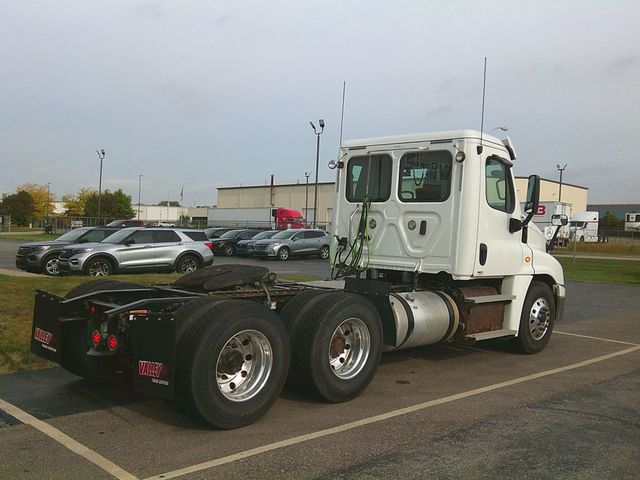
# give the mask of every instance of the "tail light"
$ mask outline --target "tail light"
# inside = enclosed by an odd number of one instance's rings
[[[117,348],[118,344],[117,338],[114,335],[110,335],[107,339],[107,345],[110,351],[114,352]]]
[[[205,246],[207,246],[212,252],[213,250],[213,243],[211,242],[205,242]]]
[[[96,306],[92,305],[88,308],[89,313],[93,315],[94,314],[96,314],[97,310]]]
[[[101,340],[101,335],[99,331],[98,330],[94,330],[91,335],[91,340],[94,347],[96,347],[100,344]]]

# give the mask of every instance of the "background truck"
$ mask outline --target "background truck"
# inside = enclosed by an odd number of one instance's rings
[[[282,230],[290,228],[305,228],[305,222],[301,214],[298,210],[286,208],[212,208],[208,209],[207,226],[212,227],[260,228],[265,229],[275,229]]]
[[[598,242],[598,235],[599,213],[596,211],[588,211],[586,212],[577,212],[571,217],[570,228],[571,241],[575,240],[579,242]]]
[[[624,231],[633,231],[635,232],[640,231],[640,213],[633,212],[625,214],[625,222]]]
[[[345,279],[343,289],[315,288],[295,283],[278,282],[266,268],[237,265],[212,266],[186,275],[170,285],[141,286],[107,279],[78,285],[63,298],[41,291],[36,292],[31,351],[97,383],[122,375],[130,377],[136,391],[171,400],[179,409],[214,427],[228,429],[248,425],[262,417],[276,400],[285,382],[327,402],[345,402],[363,393],[375,375],[382,352],[450,342],[468,345],[485,339],[504,338],[520,353],[540,353],[550,340],[555,321],[561,319],[565,295],[564,279],[560,264],[547,253],[543,234],[531,221],[538,207],[540,178],[530,176],[524,214],[516,199],[512,169],[515,153],[511,143],[470,130],[379,138],[344,142],[337,162],[329,162],[337,175],[336,208],[332,234],[332,277]]]
[[[545,234],[545,238],[550,239],[556,229],[552,223],[552,219],[553,215],[566,215],[570,221],[572,218],[572,207],[570,203],[551,201],[540,202],[537,210],[532,220],[533,223]],[[570,234],[568,226],[562,226],[558,231],[556,237],[556,244],[562,246],[566,246],[569,240]],[[520,207],[524,208],[524,204]]]

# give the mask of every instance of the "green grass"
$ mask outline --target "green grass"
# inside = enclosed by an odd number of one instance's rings
[[[55,234],[33,233],[0,233],[0,240],[16,240],[28,242],[43,241],[54,240],[61,235]]]
[[[599,259],[575,258],[575,266],[572,258],[566,257],[560,257],[556,259],[563,265],[565,280],[575,280],[601,283],[624,284],[640,285],[640,261],[609,260]]]

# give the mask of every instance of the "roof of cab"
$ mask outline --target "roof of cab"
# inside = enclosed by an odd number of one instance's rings
[[[342,147],[348,148],[378,145],[386,145],[410,143],[427,142],[460,139],[471,139],[480,140],[480,132],[475,130],[468,129],[460,130],[438,132],[407,134],[401,135],[380,137],[349,140],[342,143]],[[493,136],[483,133],[482,136],[483,142],[494,143],[500,146],[504,146],[501,140]]]

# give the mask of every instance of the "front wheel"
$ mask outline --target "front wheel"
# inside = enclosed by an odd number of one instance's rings
[[[60,272],[59,271],[59,265],[58,254],[53,254],[45,257],[43,264],[43,271],[46,275],[53,276],[58,276]]]
[[[196,311],[198,318],[194,319],[178,341],[176,361],[176,401],[185,412],[217,428],[224,429],[233,429],[254,423],[268,411],[279,395],[286,379],[289,363],[289,344],[287,332],[276,314],[261,305],[249,301],[227,300],[211,304]]]
[[[104,258],[98,257],[88,261],[85,267],[85,271],[89,276],[96,277],[102,277],[107,276],[113,273],[113,267],[110,261]]]
[[[515,350],[520,352],[529,354],[536,353],[544,349],[550,340],[555,320],[555,301],[551,290],[549,286],[541,282],[532,282],[524,302],[519,329],[518,336],[512,339],[512,344]]]
[[[319,252],[319,257],[324,260],[325,259],[329,258],[329,247],[325,245],[325,246],[322,247]]]
[[[281,248],[280,248],[277,255],[279,260],[284,261],[285,261],[289,258],[290,254],[290,252],[288,248],[287,247],[283,247]]]

